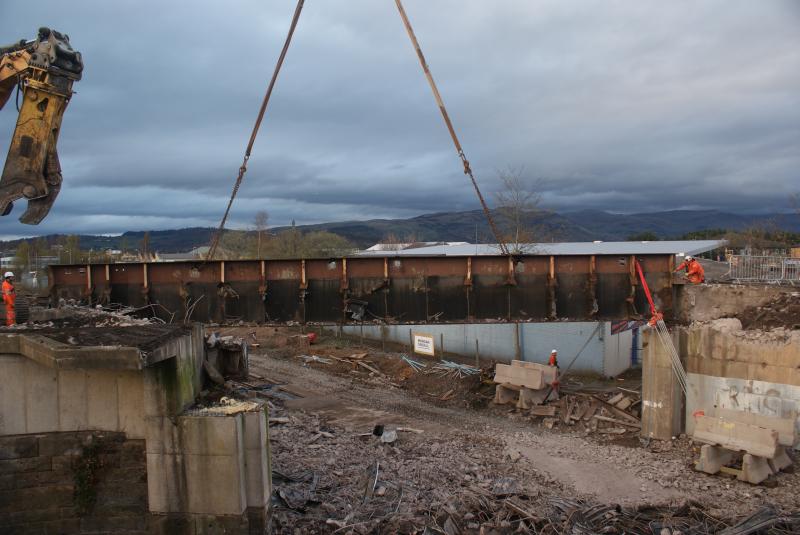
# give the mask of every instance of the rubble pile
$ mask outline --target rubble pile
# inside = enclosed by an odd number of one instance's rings
[[[494,363],[488,361],[482,362],[482,367],[451,360],[442,360],[416,356],[412,358],[404,353],[381,352],[363,347],[353,348],[346,341],[325,339],[321,342],[312,344],[307,335],[292,335],[265,340],[248,337],[248,344],[255,348],[270,345],[269,351],[271,356],[297,362],[304,367],[317,368],[336,375],[343,375],[360,382],[386,388],[404,390],[418,394],[437,404],[462,404],[473,408],[487,405],[493,389],[490,379]],[[231,332],[242,333],[242,329],[232,329]]]
[[[270,430],[273,459],[273,482],[275,487],[274,524],[277,533],[303,533],[316,529],[345,533],[421,533],[427,528],[434,529],[433,533],[477,533],[481,528],[506,529],[510,527],[531,529],[541,513],[544,495],[540,484],[533,487],[523,485],[515,475],[521,465],[506,463],[504,456],[495,454],[503,445],[490,437],[472,436],[432,437],[418,430],[394,429],[392,442],[383,441],[386,429],[378,437],[371,429],[361,433],[349,433],[337,427],[328,426],[316,416],[299,413],[284,413],[276,400]],[[558,485],[551,485],[546,492],[558,492]]]
[[[641,428],[640,415],[641,396],[637,391],[627,389],[614,393],[577,393],[564,395],[557,401],[551,401],[544,405],[531,407],[529,414],[534,420],[541,419],[541,424],[548,428],[552,428],[557,425],[575,426],[579,430],[587,433],[595,433],[611,435],[638,434]]]
[[[524,457],[510,463],[507,456],[497,454],[501,445],[483,434],[444,437],[397,429],[397,439],[389,444],[368,429],[361,433],[350,433],[313,415],[285,411],[276,400],[270,425],[273,460],[273,527],[275,533],[346,533],[473,534],[534,533],[550,535],[607,533],[616,534],[701,535],[723,533],[728,535],[796,533],[800,526],[800,513],[788,514],[766,505],[744,519],[719,518],[719,512],[691,500],[673,505],[657,505],[646,501],[640,506],[623,506],[570,497],[569,489],[560,482],[538,472]]]
[[[745,328],[743,321],[738,318],[721,318],[706,322],[694,322],[691,327],[699,327],[708,326],[715,331],[718,331],[746,341],[756,342],[762,344],[800,344],[800,328],[796,328],[779,326],[766,330],[754,328]]]
[[[525,408],[492,404],[494,363],[483,361],[481,370],[461,361],[450,364],[420,356],[379,351],[354,343],[322,337],[314,342],[303,340],[298,348],[269,328],[267,337],[252,339],[261,347],[252,354],[254,369],[247,380],[232,381],[237,398],[269,402],[274,488],[274,533],[522,533],[569,534],[612,533],[696,534],[797,533],[797,516],[780,512],[798,510],[796,494],[797,474],[783,473],[774,486],[753,486],[736,480],[709,476],[692,469],[691,460],[698,456],[700,445],[683,435],[670,441],[640,441],[641,392],[636,376],[608,382],[588,377],[569,378],[546,402]],[[462,410],[474,406],[467,400],[481,400],[481,411]],[[243,329],[225,331],[250,340]]]
[[[212,396],[201,396],[196,404],[185,411],[184,414],[197,416],[218,415],[229,415],[244,412],[261,410],[263,404],[261,403],[249,400],[242,400],[227,396],[221,396],[218,400],[214,401]]]
[[[30,318],[29,322],[6,328],[14,331],[48,329],[69,329],[107,327],[129,327],[155,325],[161,325],[166,322],[156,317],[139,317],[135,315],[139,310],[127,307],[90,307],[63,303],[57,308],[31,308]]]
[[[760,306],[748,307],[735,316],[740,319],[743,328],[747,330],[768,330],[781,327],[790,330],[800,330],[800,291],[780,294],[770,301]]]

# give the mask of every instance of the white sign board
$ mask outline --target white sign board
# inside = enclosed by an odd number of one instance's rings
[[[420,334],[414,333],[413,336],[414,348],[414,352],[417,353],[430,356],[435,356],[434,347],[434,340],[433,336],[424,334]]]

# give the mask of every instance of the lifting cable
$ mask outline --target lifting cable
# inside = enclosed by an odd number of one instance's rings
[[[413,30],[400,0],[395,0],[399,12],[433,93],[436,101],[464,168],[464,173],[469,176],[492,232],[502,253],[508,255],[509,251],[492,218],[490,211],[480,190],[469,163],[466,157],[429,68]],[[245,155],[224,214],[218,229],[213,238],[205,260],[213,260],[224,230],[225,224],[247,168],[247,164],[260,126],[269,102],[275,84],[286,55],[304,4],[304,0],[298,0],[290,28],[267,90],[262,103],[246,149]]]
[[[206,257],[206,261],[213,260],[215,254],[223,233],[226,221],[229,215],[234,200],[237,194],[244,176],[247,170],[247,165],[262,121],[264,116],[279,73],[285,58],[301,13],[304,4],[304,0],[298,0],[291,24],[280,55],[262,103],[249,140],[242,163],[223,217],[216,233],[213,238]]]
[[[493,220],[489,209],[482,195],[469,163],[462,148],[431,72],[402,4],[400,0],[395,0],[399,12],[410,39],[414,47],[425,75],[428,81],[438,106],[449,132],[459,156],[462,161],[464,168],[464,173],[469,176],[476,193],[481,204],[482,208],[502,254],[508,255],[509,251],[496,226]]]

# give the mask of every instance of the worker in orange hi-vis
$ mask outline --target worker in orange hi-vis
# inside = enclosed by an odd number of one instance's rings
[[[556,378],[551,384],[552,391],[555,395],[555,399],[559,399],[559,389],[560,383],[558,379],[558,371],[557,350],[553,349],[550,355],[548,365],[556,368]]]
[[[16,325],[15,306],[16,294],[14,284],[14,275],[11,271],[4,274],[4,279],[2,283],[2,295],[6,310],[6,326]]]
[[[685,275],[689,282],[695,284],[699,284],[705,282],[704,271],[702,266],[694,257],[687,255],[685,259],[674,271],[679,271],[684,268],[686,271]]]

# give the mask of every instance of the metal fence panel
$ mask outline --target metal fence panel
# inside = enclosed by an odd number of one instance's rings
[[[800,282],[800,259],[796,258],[771,256],[731,255],[729,262],[729,275],[732,280],[741,281],[762,282],[779,284],[784,283],[793,285]]]

